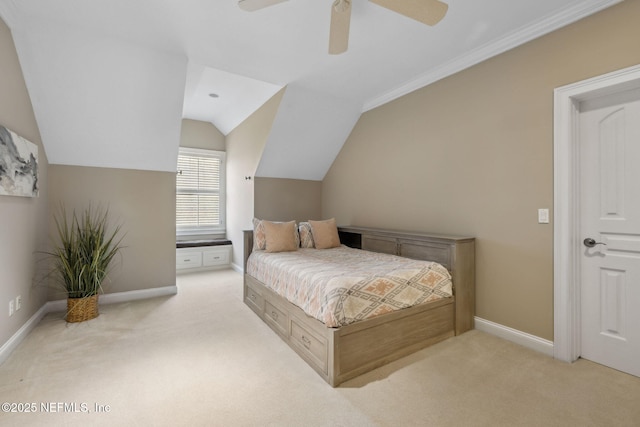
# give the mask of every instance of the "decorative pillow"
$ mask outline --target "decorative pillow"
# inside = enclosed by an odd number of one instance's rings
[[[299,225],[300,246],[303,248],[314,248],[314,244],[311,226],[308,222],[301,222]]]
[[[296,240],[296,226],[295,221],[280,223],[266,221],[262,221],[265,233],[266,247],[266,252],[277,252],[296,251],[298,247],[298,243]]]
[[[253,237],[253,250],[266,250],[266,240],[265,235],[264,224],[263,224],[265,220],[261,220],[257,218],[253,218],[253,226],[254,230]],[[298,247],[300,240],[299,233],[297,227],[294,227],[294,232],[296,241]],[[276,223],[283,223],[281,222],[273,222]]]
[[[311,227],[314,244],[316,249],[326,249],[340,246],[340,242],[335,218],[323,221],[316,221],[308,220]]]
[[[255,218],[253,220],[254,233],[253,234],[253,250],[265,250],[266,246],[266,243],[264,227],[262,220]]]

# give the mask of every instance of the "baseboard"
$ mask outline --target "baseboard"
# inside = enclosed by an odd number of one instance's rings
[[[37,325],[45,315],[51,312],[58,312],[65,311],[67,307],[66,300],[48,301],[5,343],[0,348],[0,365],[4,362],[15,349]],[[111,304],[165,296],[169,296],[177,294],[177,285],[149,289],[128,291],[101,295],[99,299],[100,304]]]
[[[173,285],[169,286],[147,289],[105,294],[100,296],[100,300],[102,303],[109,304],[134,301],[137,300],[176,295],[178,291],[177,286]]]
[[[0,347],[0,365],[4,362],[15,349],[35,327],[48,312],[47,309],[47,304],[44,304],[11,338]]]
[[[243,267],[238,265],[234,263],[231,264],[232,269],[239,273],[243,274],[244,272]]]
[[[475,329],[480,330],[507,340],[531,349],[545,354],[551,357],[554,355],[553,342],[541,338],[512,328],[493,322],[477,317],[475,317]]]
[[[218,271],[227,269],[232,268],[232,264],[225,264],[223,265],[215,266],[211,266],[192,268],[182,268],[176,270],[176,275],[195,273],[213,271]]]

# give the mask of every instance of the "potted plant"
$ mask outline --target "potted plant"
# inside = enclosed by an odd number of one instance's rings
[[[62,288],[67,296],[67,311],[66,318],[67,322],[79,322],[92,319],[98,316],[98,296],[102,289],[103,282],[106,278],[110,264],[121,248],[120,224],[109,232],[108,221],[108,210],[99,208],[94,210],[89,206],[79,217],[74,210],[69,220],[63,206],[59,216],[55,218],[58,241],[51,252],[47,253],[53,257],[53,278],[57,286]]]

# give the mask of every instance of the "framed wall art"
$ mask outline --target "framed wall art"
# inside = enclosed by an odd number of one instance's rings
[[[30,197],[38,197],[38,146],[3,126],[0,126],[0,196],[4,195]]]

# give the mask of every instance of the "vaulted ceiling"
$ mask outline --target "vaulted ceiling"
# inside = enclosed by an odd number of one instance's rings
[[[256,175],[261,176],[321,180],[353,128],[361,113],[616,3],[621,0],[448,0],[448,13],[438,25],[430,27],[364,0],[353,0],[348,52],[338,55],[327,54],[331,0],[289,0],[255,12],[245,12],[238,7],[236,0],[0,0],[0,14],[12,32],[49,162],[59,164],[169,171],[175,171],[182,117],[211,122],[226,135],[283,87],[287,87],[272,128]],[[301,160],[310,156],[315,160],[312,165]]]

